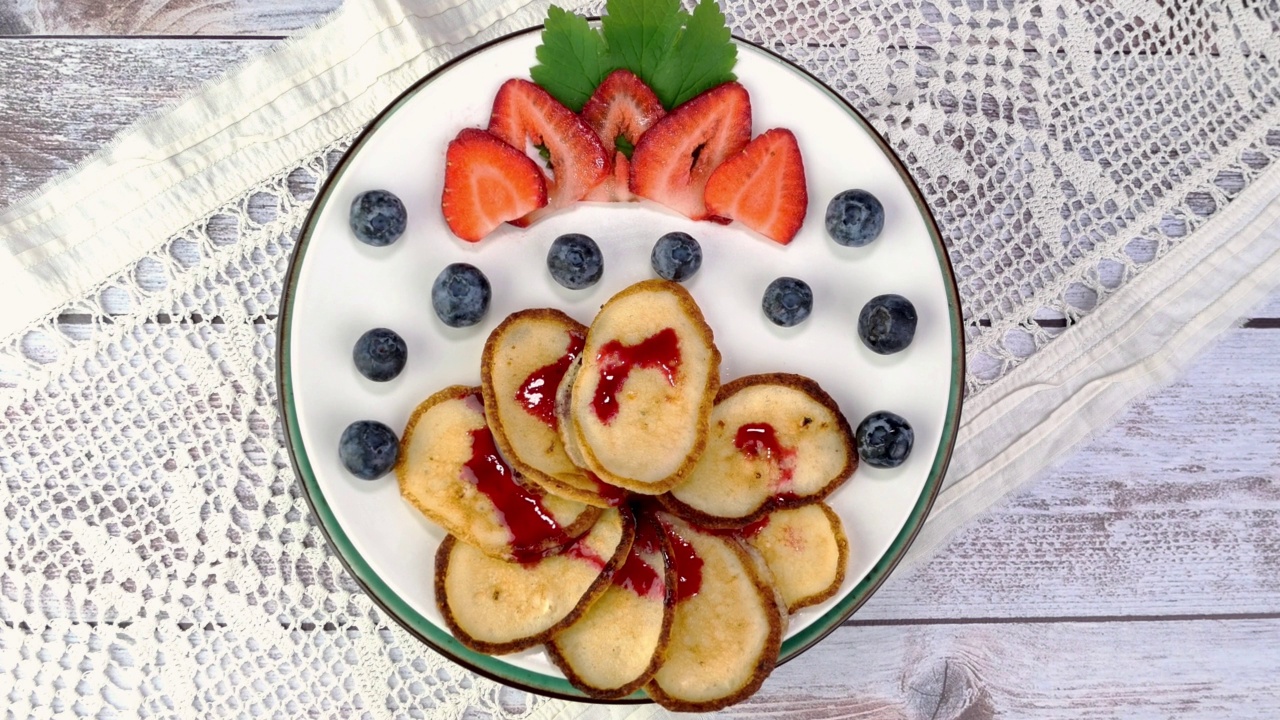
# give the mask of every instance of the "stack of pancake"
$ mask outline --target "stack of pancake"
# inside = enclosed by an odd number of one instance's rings
[[[849,546],[837,515],[822,501],[852,476],[857,460],[849,425],[834,400],[809,378],[786,374],[751,375],[720,386],[720,355],[698,305],[681,285],[655,279],[630,286],[608,301],[587,328],[558,310],[536,309],[513,313],[492,332],[483,352],[480,387],[448,387],[421,403],[405,430],[397,472],[403,497],[450,533],[436,555],[436,599],[447,624],[460,642],[482,653],[509,653],[541,645],[574,685],[593,698],[619,698],[642,689],[667,709],[709,711],[738,702],[757,690],[776,662],[789,614],[833,597],[844,579]]]

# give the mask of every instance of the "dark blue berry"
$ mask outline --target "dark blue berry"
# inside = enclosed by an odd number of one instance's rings
[[[478,323],[488,311],[491,295],[491,289],[489,281],[479,269],[467,263],[455,263],[446,267],[435,280],[432,289],[432,302],[434,311],[442,322],[451,327],[466,327]]]
[[[839,193],[829,202],[825,216],[825,224],[828,232],[834,241],[843,246],[860,247],[869,244],[880,235],[884,224],[884,209],[879,200],[870,193],[857,188]]]
[[[899,415],[886,411],[877,411],[867,416],[859,425],[855,433],[858,453],[862,460],[873,467],[882,468],[893,468],[902,464],[911,453],[914,440],[914,433],[909,423]]]
[[[593,285],[600,280],[603,272],[603,257],[599,247],[590,237],[580,234],[572,233],[560,236],[552,243],[547,256],[547,265],[551,275],[559,284],[569,289],[580,290]]]
[[[892,354],[904,349],[912,342],[917,324],[917,316],[914,306],[904,297],[894,294],[885,294],[871,299],[861,310],[858,321],[858,333],[865,344],[873,351],[880,354]]]
[[[364,333],[357,341],[353,350],[353,360],[358,370],[364,377],[377,382],[384,382],[395,378],[404,368],[407,358],[407,348],[403,339],[394,331],[384,328],[375,328]]]
[[[404,204],[396,195],[384,190],[370,190],[357,195],[351,206],[349,218],[351,229],[359,240],[369,245],[379,247],[390,245],[402,235],[406,227],[407,213]]]
[[[697,273],[702,261],[702,253],[699,243],[685,232],[672,232],[664,235],[656,243],[651,254],[651,266],[658,276],[669,281],[682,282]]]
[[[395,465],[399,452],[399,441],[394,431],[386,425],[376,421],[361,420],[352,423],[342,433],[339,450],[341,461],[350,472],[361,479],[374,480],[387,472]]]
[[[762,307],[765,314],[775,324],[785,327],[792,327],[807,319],[812,309],[813,296],[810,287],[804,282],[798,279],[789,277],[781,277],[770,283],[763,296]]]

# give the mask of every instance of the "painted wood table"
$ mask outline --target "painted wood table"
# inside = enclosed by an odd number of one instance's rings
[[[1279,293],[1230,331],[1177,382],[1135,403],[1088,443],[1067,453],[1060,467],[1033,482],[965,530],[928,563],[894,576],[855,617],[804,657],[777,670],[756,697],[732,712],[740,716],[908,718],[1269,718],[1280,717],[1280,362],[1280,297]],[[113,3],[82,0],[0,1],[0,206],[8,205],[63,172],[129,125],[336,9],[339,0]]]

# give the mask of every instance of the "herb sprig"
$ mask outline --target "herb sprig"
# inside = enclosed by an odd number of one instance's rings
[[[567,107],[578,113],[608,72],[621,68],[629,70],[650,86],[668,111],[714,86],[736,79],[732,71],[737,53],[723,15],[715,0],[700,0],[691,13],[685,11],[678,0],[609,0],[598,30],[581,17],[552,5],[536,53],[538,62],[531,70],[531,79]]]

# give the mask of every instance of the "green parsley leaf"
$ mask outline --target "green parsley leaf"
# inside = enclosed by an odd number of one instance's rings
[[[732,69],[736,61],[736,49],[722,14],[715,0],[701,0],[669,52],[667,52],[649,84],[666,108],[673,108],[716,86],[735,79]]]
[[[700,0],[691,14],[681,9],[681,0],[607,0],[606,13],[597,32],[581,17],[554,6],[550,6],[540,46],[536,49],[537,65],[530,69],[533,80],[568,108],[578,113],[608,73],[617,68],[629,69],[649,85],[668,110],[716,86],[735,79],[732,69],[736,61],[736,48],[716,0]]]
[[[613,68],[603,37],[582,18],[553,5],[549,8],[546,22],[541,37],[542,43],[536,50],[537,64],[529,70],[533,81],[574,112],[579,112],[603,79]]]
[[[614,66],[628,69],[652,87],[655,75],[667,57],[689,16],[680,6],[680,0],[607,0],[605,17],[601,21],[602,31]]]

